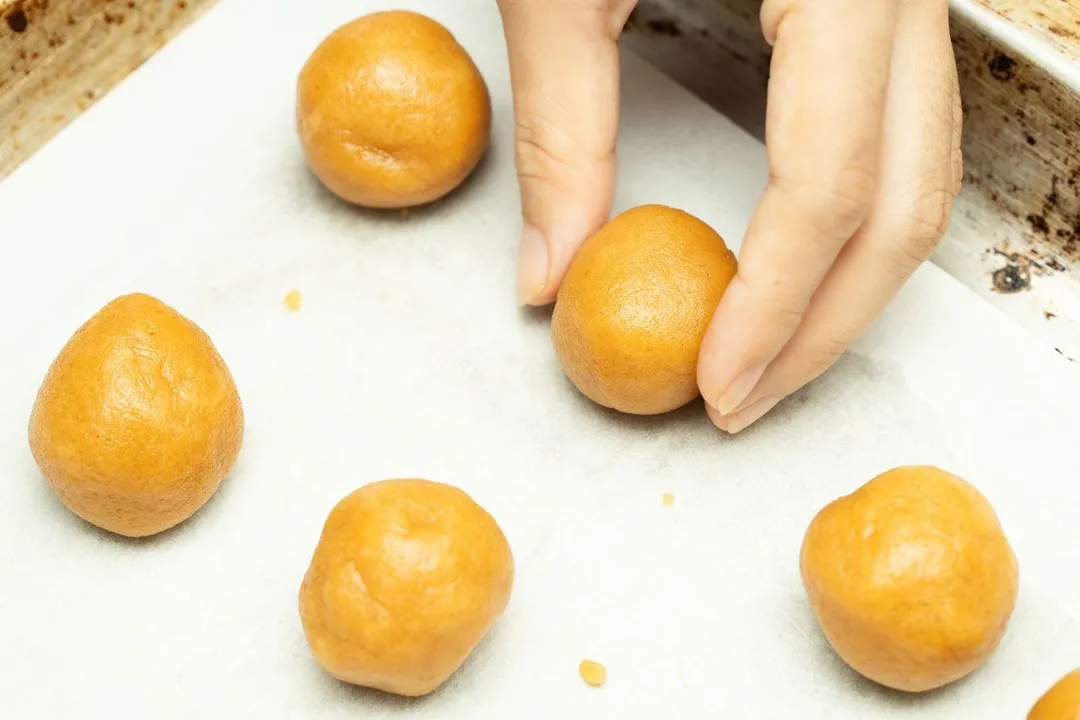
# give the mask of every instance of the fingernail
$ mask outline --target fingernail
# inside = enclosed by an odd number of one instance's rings
[[[706,403],[706,408],[707,414],[711,422],[719,429],[727,433],[727,425],[731,417],[722,415],[712,406]]]
[[[734,378],[717,400],[714,406],[722,415],[729,415],[739,407],[757,384],[766,369],[766,364],[758,364],[745,369]]]
[[[774,407],[782,399],[778,397],[764,397],[752,403],[744,409],[733,415],[727,423],[725,429],[728,433],[735,434],[743,430],[760,419]]]
[[[526,225],[523,231],[519,248],[517,283],[517,295],[519,304],[524,305],[530,304],[544,289],[547,284],[549,271],[549,254],[546,240],[540,230],[530,225]]]

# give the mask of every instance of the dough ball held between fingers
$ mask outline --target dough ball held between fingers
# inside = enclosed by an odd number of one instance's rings
[[[582,393],[600,405],[631,414],[648,415],[671,411],[697,398],[696,369],[700,345],[712,313],[736,271],[737,261],[718,233],[701,220],[681,210],[659,205],[646,205],[631,209],[613,218],[586,241],[572,263],[560,289],[551,322],[552,342],[565,373]]]

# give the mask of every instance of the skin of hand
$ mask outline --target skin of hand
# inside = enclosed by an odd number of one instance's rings
[[[735,434],[759,419],[781,400],[824,372],[878,315],[943,236],[962,180],[961,106],[949,28],[947,0],[764,0],[760,13],[764,36],[773,47],[768,91],[766,139],[770,176],[741,246],[739,270],[712,319],[699,355],[698,382],[711,420],[721,429]],[[560,282],[581,243],[609,219],[614,191],[619,103],[618,37],[637,0],[498,0],[509,54],[516,126],[516,160],[525,222],[519,248],[518,295],[521,304],[544,305],[554,301]]]

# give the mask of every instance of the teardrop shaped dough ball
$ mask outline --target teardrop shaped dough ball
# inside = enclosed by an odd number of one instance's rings
[[[631,414],[650,415],[671,411],[698,397],[696,369],[701,342],[721,298],[737,269],[736,258],[715,230],[687,212],[660,205],[646,205],[627,210],[607,223],[585,242],[567,272],[558,294],[550,329],[555,351],[568,377],[581,392],[600,405]]]
[[[471,58],[446,28],[428,17],[409,11],[386,11],[363,16],[333,31],[313,52],[300,72],[297,90],[296,119],[303,152],[312,171],[328,189],[346,201],[371,208],[401,208],[433,202],[456,188],[475,168],[488,145],[491,127],[491,105],[487,86]]]
[[[447,680],[461,665],[507,607],[515,570],[510,547],[496,521],[464,492],[452,486],[419,479],[399,479],[368,484],[346,497],[330,513],[299,593],[300,614],[306,638],[316,661],[329,673],[342,681],[407,696],[428,694]]]
[[[850,495],[828,504],[813,520],[804,538],[800,561],[802,577],[812,608],[831,646],[853,669],[875,682],[904,692],[928,691],[960,679],[980,667],[999,644],[1015,606],[1019,580],[1017,561],[992,508],[976,489],[960,478],[932,466],[899,467],[876,477]]]
[[[208,336],[198,326],[155,298],[135,293],[113,300],[76,331],[50,367],[33,406],[29,428],[30,448],[40,470],[61,501],[76,515],[105,530],[131,537],[149,536],[177,525],[195,513],[212,496],[235,463],[241,447],[244,424],[242,406],[232,376]]]

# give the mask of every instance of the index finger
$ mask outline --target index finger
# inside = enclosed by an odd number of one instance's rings
[[[738,273],[727,290],[704,338],[698,365],[698,383],[705,399],[724,415],[738,407],[797,328],[813,294],[840,251],[868,215],[874,194],[887,81],[890,69],[896,8],[894,0],[766,0],[761,11],[763,30],[774,47],[769,84],[766,141],[770,170],[769,182],[751,220],[742,248]]]

